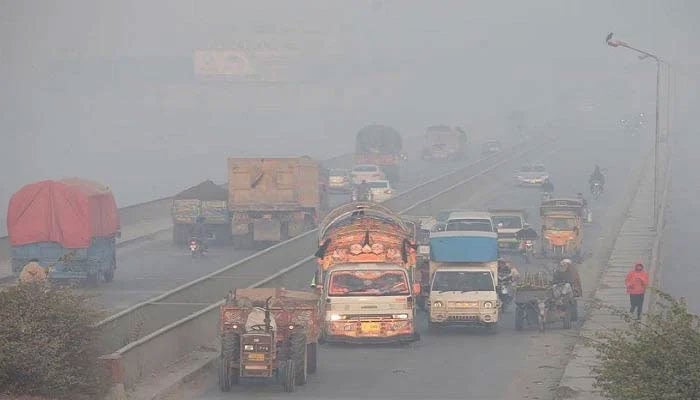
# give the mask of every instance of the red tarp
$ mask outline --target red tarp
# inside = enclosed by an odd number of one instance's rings
[[[7,214],[7,228],[12,246],[43,242],[57,242],[66,248],[89,248],[91,238],[111,236],[120,229],[119,216],[114,198],[110,189],[95,182],[74,178],[57,181],[48,180],[27,185],[23,187],[11,197]]]

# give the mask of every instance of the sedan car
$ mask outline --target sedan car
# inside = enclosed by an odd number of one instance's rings
[[[358,185],[363,181],[368,181],[366,182],[374,181],[385,180],[386,176],[379,166],[375,165],[367,164],[363,164],[359,165],[356,165],[352,170],[350,174],[351,178],[353,184]]]
[[[329,173],[328,182],[328,187],[330,191],[337,192],[341,192],[345,193],[351,191],[352,185],[350,175],[350,171],[345,169],[331,169]]]
[[[497,153],[501,152],[502,149],[500,141],[496,140],[490,140],[486,142],[485,142],[483,146],[482,153],[483,154],[485,155]]]
[[[369,187],[372,194],[372,200],[375,202],[383,202],[395,196],[395,190],[391,186],[389,181],[385,180],[378,180],[376,181],[368,181],[367,183]]]
[[[516,180],[518,185],[523,186],[540,186],[550,177],[545,167],[541,164],[529,164],[521,167],[516,173]]]

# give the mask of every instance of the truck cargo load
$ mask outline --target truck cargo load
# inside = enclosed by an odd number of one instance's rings
[[[444,125],[437,125],[426,128],[425,141],[422,152],[422,158],[425,160],[453,160],[460,159],[466,156],[467,138],[466,132],[458,127],[451,127]]]
[[[173,241],[177,244],[186,244],[190,236],[190,232],[198,217],[202,217],[214,241],[218,243],[229,243],[231,238],[230,215],[228,209],[228,190],[208,180],[174,195],[171,213],[173,220]]]
[[[388,180],[394,182],[399,180],[399,167],[402,151],[402,139],[400,133],[394,129],[390,127],[382,125],[370,125],[361,129],[356,135],[355,158],[355,164],[371,164],[380,166],[386,174]]]
[[[324,171],[318,162],[308,157],[258,157],[256,158],[229,158],[228,163],[229,189],[228,206],[232,216],[232,228],[234,243],[238,248],[249,248],[256,242],[279,242],[298,235],[316,226],[322,213],[326,208],[328,199],[326,191]]]
[[[27,185],[23,187],[11,197],[8,209],[7,220],[9,237],[12,248],[12,267],[14,275],[19,275],[23,267],[32,259],[37,259],[44,268],[51,266],[48,278],[55,279],[67,278],[84,279],[89,278],[111,280],[116,266],[115,241],[120,229],[119,214],[112,192],[106,187],[95,182],[74,178],[56,181],[48,180]]]
[[[323,336],[327,341],[348,342],[398,342],[418,340],[415,322],[415,300],[420,291],[419,285],[414,283],[414,269],[416,261],[415,227],[387,208],[374,203],[353,203],[334,209],[324,220],[319,231],[319,248],[315,255],[318,259],[319,269],[315,277],[313,286],[321,290],[325,307]]]

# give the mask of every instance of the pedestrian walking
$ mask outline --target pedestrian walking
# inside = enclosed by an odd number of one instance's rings
[[[630,312],[632,315],[636,310],[637,316],[637,320],[641,319],[641,315],[645,291],[649,284],[649,278],[648,274],[644,269],[642,262],[637,262],[632,269],[627,275],[625,281],[626,290],[630,297]]]

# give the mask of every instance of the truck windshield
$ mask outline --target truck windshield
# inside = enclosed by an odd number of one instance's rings
[[[495,291],[492,275],[489,271],[442,271],[438,270],[435,273],[431,290],[439,292],[456,291],[462,292],[481,291]]]
[[[407,276],[405,271],[399,270],[390,271],[378,270],[361,270],[359,271],[335,271],[331,273],[328,294],[330,296],[389,296],[408,295],[410,294]]]
[[[476,231],[493,232],[493,228],[490,220],[474,219],[457,219],[453,220],[448,220],[445,231]]]
[[[550,230],[561,231],[572,231],[576,226],[576,220],[573,218],[548,218],[546,221],[546,229]]]
[[[522,229],[522,219],[518,216],[495,216],[491,219],[493,219],[494,224],[500,228],[507,229]]]

